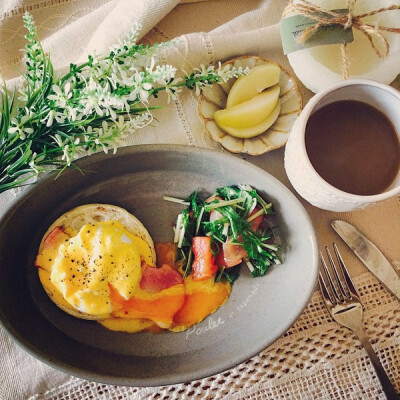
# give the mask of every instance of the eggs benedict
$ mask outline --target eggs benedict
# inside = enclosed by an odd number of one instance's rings
[[[183,278],[183,273],[175,263],[177,249],[175,243],[154,244],[150,234],[139,220],[127,211],[119,207],[105,204],[88,204],[73,209],[60,216],[49,228],[42,239],[35,262],[41,283],[51,300],[61,309],[74,317],[91,320],[95,320],[108,329],[133,333],[145,330],[157,332],[167,329],[174,331],[181,331],[202,320],[225,302],[230,293],[230,283],[214,282],[214,278],[206,282],[192,282],[191,277]]]
[[[78,318],[100,320],[108,317],[113,312],[109,296],[109,284],[124,298],[128,299],[141,279],[141,268],[142,262],[150,265],[155,265],[155,255],[154,244],[147,230],[139,220],[122,208],[110,205],[98,204],[88,204],[70,210],[57,219],[48,229],[41,242],[35,264],[38,268],[40,281],[50,298],[64,311]]]

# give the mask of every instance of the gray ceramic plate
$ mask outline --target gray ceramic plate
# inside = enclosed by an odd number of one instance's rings
[[[4,213],[0,222],[0,318],[5,328],[22,347],[41,360],[68,373],[91,380],[115,384],[148,386],[183,382],[211,375],[230,368],[260,352],[288,329],[303,310],[313,290],[317,273],[317,246],[312,226],[306,212],[292,193],[282,184],[264,171],[233,156],[203,149],[181,146],[151,146],[126,147],[111,157],[101,154],[80,160],[78,164],[85,174],[70,169],[55,181],[52,174],[29,188]],[[32,265],[41,238],[49,225],[62,213],[76,206],[87,203],[109,203],[124,207],[136,215],[148,229],[156,242],[172,240],[172,223],[182,206],[162,200],[163,194],[184,197],[199,188],[211,194],[216,187],[246,182],[258,189],[262,196],[274,203],[284,243],[285,264],[271,268],[265,277],[253,279],[245,267],[234,287],[228,302],[214,314],[187,332],[156,334],[147,333],[131,334],[108,331],[95,322],[76,319],[59,310],[47,297],[39,282],[36,269]]]

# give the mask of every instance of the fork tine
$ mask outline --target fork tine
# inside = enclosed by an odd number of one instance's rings
[[[324,279],[320,271],[319,276],[319,283],[321,291],[326,303],[331,306],[335,305],[336,303],[336,302],[335,298],[332,298],[328,290]]]
[[[340,266],[341,271],[345,279],[347,284],[347,288],[349,289],[349,293],[351,296],[351,294],[358,298],[359,297],[357,292],[353,284],[342,257],[336,244],[337,243],[333,243],[333,247]]]
[[[350,297],[347,293],[349,292],[345,290],[345,285],[337,269],[336,264],[333,259],[329,250],[327,246],[326,248],[327,254],[335,276],[337,284],[342,296],[343,301],[345,296],[346,297],[350,298]],[[335,249],[335,242],[333,245],[337,259],[339,264],[339,268],[342,270],[341,264],[337,251],[338,253],[337,245]],[[342,273],[343,275],[343,270]]]
[[[327,277],[329,285],[329,288],[333,294],[334,298],[335,296],[335,301],[331,302],[334,304],[335,304],[342,301],[341,296],[339,296],[330,274],[329,269],[321,252],[320,255],[320,256],[323,268]],[[326,246],[326,250],[329,257],[329,251],[327,247]],[[328,292],[329,292],[328,287],[327,285],[326,287]]]

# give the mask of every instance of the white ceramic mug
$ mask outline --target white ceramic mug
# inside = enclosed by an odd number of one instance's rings
[[[317,207],[332,211],[349,211],[361,209],[400,194],[400,172],[391,186],[381,193],[373,195],[358,195],[345,192],[336,188],[325,181],[314,169],[307,155],[305,143],[305,133],[308,120],[313,113],[320,108],[335,101],[348,100],[357,100],[368,104],[383,112],[392,122],[398,136],[400,135],[400,92],[387,85],[368,80],[356,79],[349,79],[335,84],[317,93],[307,104],[299,116],[291,131],[285,150],[285,169],[289,179],[296,191],[306,200]]]

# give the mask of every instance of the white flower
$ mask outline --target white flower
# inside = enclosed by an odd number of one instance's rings
[[[135,81],[134,78],[134,74],[129,76],[128,74],[129,70],[124,70],[122,65],[116,64],[118,65],[113,65],[112,70],[113,68],[113,72],[111,76],[111,81],[113,85],[115,88],[117,83],[121,86],[133,86]],[[134,72],[136,72],[136,69],[134,69]]]
[[[67,82],[64,86],[64,90],[61,89],[58,85],[54,84],[52,87],[52,89],[55,94],[48,95],[47,98],[54,101],[56,106],[59,108],[65,108],[67,105],[67,100],[71,98],[72,97],[71,86],[70,82]]]
[[[229,65],[222,67],[220,62],[217,68],[211,65],[209,66],[200,65],[200,67],[194,69],[193,78],[197,80],[194,84],[196,91],[196,95],[200,94],[201,89],[206,87],[211,86],[216,82],[220,82],[221,81],[226,82],[233,77],[237,77],[245,75],[249,72],[249,68],[235,67]]]
[[[52,137],[58,146],[59,147],[63,147],[66,142],[68,141],[66,140],[64,144],[64,142],[60,134],[56,133],[58,134],[53,135]]]
[[[194,68],[195,76],[198,77],[206,77],[206,76],[214,73],[215,69],[215,67],[211,65],[207,66],[206,66],[203,64],[201,64],[199,68]]]
[[[34,132],[33,128],[24,126],[25,122],[30,118],[26,115],[24,115],[19,122],[17,118],[12,118],[11,122],[11,126],[8,130],[8,133],[12,134],[16,132],[21,140],[25,140],[27,135],[31,134]]]
[[[103,90],[100,85],[98,85],[91,77],[86,87],[82,92],[82,97],[79,102],[80,106],[83,108],[82,115],[91,115],[94,109],[99,116],[103,116],[104,112],[99,106],[99,95]]]
[[[150,79],[154,82],[161,85],[167,85],[171,80],[175,78],[176,73],[177,69],[174,67],[170,65],[163,65],[161,66],[157,65],[155,71],[153,71],[149,68],[148,67],[147,72],[149,75],[149,79]]]
[[[73,161],[73,157],[74,151],[71,152],[71,150],[68,144],[64,146],[63,150],[63,154],[61,159],[65,161],[67,166],[70,166],[72,161]]]
[[[245,75],[249,72],[249,68],[238,67],[234,67],[230,65],[227,65],[223,67],[219,61],[217,69],[212,65],[207,67],[203,65],[200,66],[200,68],[194,68],[195,73],[195,77],[199,78],[203,77],[207,77],[208,75],[212,75],[220,77],[225,83],[228,80],[233,77],[237,77]]]
[[[31,157],[31,161],[28,163],[29,165],[36,174],[40,174],[39,173],[44,171],[44,168],[37,164],[42,161],[43,161],[45,157],[43,154],[39,156],[38,156],[36,152],[34,152]]]
[[[80,120],[82,116],[81,114],[78,114],[78,110],[76,108],[69,106],[68,105],[65,109],[66,114],[68,115],[68,119],[71,121],[73,121]]]
[[[240,66],[241,67],[233,67],[229,65],[224,65],[226,66],[222,67],[220,62],[218,63],[218,67],[215,71],[215,74],[219,76],[222,80],[223,82],[227,82],[230,79],[234,77],[236,78],[240,76],[248,74],[250,70],[249,67],[244,68]]]
[[[108,153],[111,148],[115,154],[118,147],[125,144],[125,140],[128,134],[136,129],[144,127],[151,122],[153,118],[150,112],[132,116],[131,114],[127,120],[123,116],[119,116],[117,120],[112,122],[111,124],[103,121],[101,127],[96,127],[88,126],[82,138],[86,146],[86,151],[89,156],[92,152],[100,149],[106,153]]]
[[[118,118],[119,119],[115,121],[114,124],[117,129],[122,132],[126,127],[125,118],[123,116],[119,116]]]
[[[165,86],[165,91],[168,97],[168,103],[172,102],[170,101],[176,99],[178,94],[181,92],[182,92],[183,88],[182,86],[176,86],[184,80],[182,78],[178,78],[166,85]]]
[[[113,121],[117,118],[117,114],[115,110],[123,110],[125,106],[125,100],[123,96],[122,97],[110,92],[106,89],[103,89],[101,93],[98,94],[98,105],[104,110],[104,115],[110,116]]]
[[[109,106],[105,108],[105,112],[107,116],[110,116],[112,120],[115,120],[117,116],[117,114],[116,113],[112,107],[113,106]]]
[[[92,78],[93,80],[98,81],[102,79],[107,78],[110,73],[109,70],[112,64],[112,60],[108,59],[101,59],[96,56],[93,57],[92,65],[82,70],[78,75],[85,81],[86,81]]]
[[[144,77],[144,73],[137,72],[134,76],[134,80],[135,82],[131,92],[129,96],[129,100],[133,101],[137,99],[138,99],[143,103],[147,103],[150,94],[149,92],[153,87],[152,83],[147,82],[143,82]]]
[[[127,34],[125,38],[122,40],[120,40],[118,44],[111,47],[110,50],[115,53],[118,54],[124,53],[126,52],[125,48],[130,48],[134,45],[135,45],[140,35],[141,29],[142,31],[142,26],[140,23],[136,23],[131,29],[131,32]]]
[[[66,118],[66,116],[62,113],[58,111],[54,110],[50,110],[50,111],[47,116],[46,116],[40,121],[42,122],[46,122],[47,120],[46,126],[49,127],[53,124],[54,120],[54,119],[59,123],[64,123]]]
[[[73,160],[75,153],[76,153],[75,148],[75,144],[78,144],[77,140],[74,141],[72,146],[70,146],[71,144],[71,138],[67,137],[63,138],[60,134],[56,134],[51,136],[58,147],[62,148],[63,153],[61,159],[65,161],[67,166],[70,166]]]
[[[26,122],[35,116],[35,114],[32,110],[27,107],[25,107],[24,110],[24,114],[21,119],[21,123],[25,124]]]

